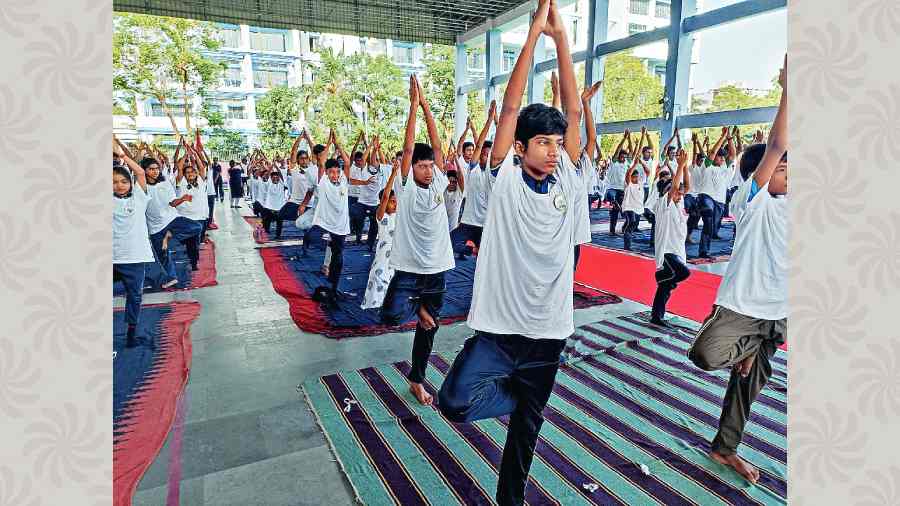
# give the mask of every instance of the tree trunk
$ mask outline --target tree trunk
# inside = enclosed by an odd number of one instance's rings
[[[166,96],[156,96],[157,100],[159,100],[164,112],[170,121],[172,127],[176,138],[176,142],[178,142],[178,138],[182,136],[181,135],[174,118],[171,113],[166,102]]]
[[[190,124],[191,109],[189,106],[189,100],[187,92],[187,73],[183,72],[182,80],[183,98],[185,109],[186,133],[189,137],[191,133],[191,122]]]

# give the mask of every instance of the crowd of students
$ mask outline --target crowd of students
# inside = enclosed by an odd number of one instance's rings
[[[445,275],[460,261],[475,261],[473,296],[467,324],[474,332],[456,358],[439,392],[439,410],[456,423],[510,414],[497,491],[499,504],[522,504],[530,463],[567,337],[573,334],[573,279],[580,245],[591,242],[590,210],[599,199],[610,204],[609,234],[616,234],[620,216],[624,221],[621,233],[627,250],[642,217],[650,223],[656,266],[652,322],[667,327],[666,305],[675,287],[690,276],[685,246],[701,221],[700,257],[709,256],[710,241],[718,237],[722,219],[730,213],[735,219],[734,249],[715,304],[691,347],[690,359],[702,369],[733,369],[711,457],[756,482],[760,473],[736,455],[750,406],[771,373],[768,361],[785,338],[787,259],[786,85],[782,71],[783,96],[767,142],[759,131],[745,148],[738,127],[724,128],[714,144],[693,135],[686,149],[677,130],[657,153],[645,128],[635,144],[628,130],[607,159],[600,151],[589,104],[602,82],[578,92],[567,36],[555,0],[541,0],[499,106],[494,102],[480,131],[470,120],[456,143],[441,140],[424,91],[414,74],[409,81],[409,109],[402,149],[391,154],[377,136],[369,140],[361,133],[350,151],[344,149],[333,129],[324,143],[315,143],[303,129],[286,159],[268,157],[259,149],[239,162],[229,161],[227,180],[232,208],[240,208],[245,194],[265,231],[279,238],[286,219],[304,231],[303,251],[320,236],[328,235],[323,268],[329,282],[316,290],[315,298],[330,305],[347,296],[339,290],[346,240],[353,239],[374,254],[361,307],[379,310],[384,324],[416,320],[409,390],[422,405],[434,401],[422,384],[444,303]],[[165,288],[176,284],[167,250],[171,239],[183,243],[196,270],[199,245],[210,227],[215,198],[223,202],[221,165],[182,140],[170,161],[163,152],[142,144],[130,148],[114,141],[114,277],[125,282],[129,341],[134,338],[146,262],[159,262],[161,277],[148,282]],[[560,74],[553,76],[554,104],[520,106],[536,44],[541,35],[554,39]],[[421,110],[430,142],[415,142],[417,114]]]

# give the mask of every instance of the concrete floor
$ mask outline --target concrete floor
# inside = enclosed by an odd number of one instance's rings
[[[240,212],[225,205],[216,202],[216,219],[220,229],[209,233],[215,242],[219,285],[191,291],[148,295],[145,303],[195,299],[202,304],[202,312],[191,328],[193,347],[192,369],[186,392],[186,412],[181,454],[172,456],[173,429],[158,457],[140,482],[134,498],[134,505],[217,505],[324,505],[337,506],[355,503],[350,485],[340,470],[297,387],[305,380],[340,371],[410,359],[412,332],[338,340],[301,332],[290,318],[286,301],[275,293],[265,272],[248,224],[240,216]],[[629,301],[575,312],[576,325],[648,309],[644,305]],[[471,332],[463,322],[441,328],[435,343],[435,352],[456,350]],[[170,490],[170,471],[178,468],[180,458],[180,486]],[[721,270],[724,263],[703,270]],[[179,501],[166,499],[177,492]],[[246,203],[240,211],[247,213]]]

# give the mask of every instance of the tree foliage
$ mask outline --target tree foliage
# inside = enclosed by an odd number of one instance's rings
[[[308,126],[315,142],[324,142],[329,130],[333,128],[346,149],[350,149],[359,130],[365,130],[369,139],[376,134],[380,136],[383,146],[394,148],[401,144],[408,105],[408,84],[402,71],[390,59],[383,55],[373,56],[366,53],[357,53],[350,55],[336,54],[329,47],[319,52],[322,60],[312,84],[303,89],[302,106]]]
[[[302,108],[301,100],[304,94],[300,88],[284,86],[279,86],[271,89],[261,98],[256,103],[256,111],[259,130],[263,132],[261,138],[263,150],[271,154],[278,153],[283,154],[289,151],[293,142],[292,132],[299,121]]]
[[[211,23],[179,18],[173,18],[136,14],[124,14],[116,13],[114,17],[113,50],[113,91],[139,97],[152,97],[160,102],[176,133],[180,132],[167,105],[178,96],[185,102],[186,124],[189,131],[192,112],[189,103],[190,97],[216,85],[225,67],[225,63],[216,61],[206,56],[205,51],[214,51],[220,46]]]

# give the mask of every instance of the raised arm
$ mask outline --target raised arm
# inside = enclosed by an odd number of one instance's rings
[[[474,160],[480,160],[480,155],[482,151],[484,143],[486,139],[495,116],[496,116],[496,101],[492,100],[487,118],[483,127],[477,139],[475,151],[473,157]]]
[[[128,166],[134,176],[134,182],[138,184],[145,193],[147,192],[146,178],[144,170],[142,167],[123,151],[121,154],[125,162]],[[121,143],[119,143],[120,147]]]
[[[514,144],[514,136],[523,93],[527,84],[529,70],[532,66],[535,45],[546,25],[550,8],[550,0],[540,0],[538,8],[529,28],[528,34],[512,71],[505,91],[498,125],[491,154],[490,168],[498,166],[506,157]]]
[[[646,128],[644,126],[644,135],[647,148],[648,146],[651,150],[651,154],[654,150],[654,147],[652,141],[652,137],[646,132]]]
[[[675,140],[678,135],[678,130],[676,129],[672,136],[668,139],[664,146],[661,149],[658,155],[658,165],[660,165],[665,157],[666,152],[667,152],[670,145]]]
[[[457,143],[456,149],[457,153],[462,153],[464,147],[462,147],[468,132],[469,132],[469,126],[471,123],[471,117],[468,117],[466,121],[466,125],[463,130],[461,134]]]
[[[414,74],[409,77],[410,86],[409,91],[409,98],[410,104],[407,119],[403,152],[401,163],[401,174],[404,182],[410,173],[412,156],[415,142],[416,118],[416,114],[418,106],[418,88]]]
[[[591,99],[595,95],[602,85],[602,81],[598,81],[591,86],[585,88],[581,95],[582,108],[584,112],[584,120],[587,140],[584,149],[589,158],[593,160],[597,146],[596,137],[596,126],[594,123],[590,103]]]
[[[733,129],[727,137],[726,153],[726,161],[729,165],[733,162],[736,157],[737,153],[734,141],[734,131]]]
[[[296,161],[299,145],[302,139],[302,134],[297,137],[292,145],[288,162],[288,167],[289,171],[293,172],[294,165]]]
[[[646,135],[646,127],[642,127],[641,133],[641,137],[636,145],[632,145],[632,140],[630,134],[628,140],[628,149],[631,157],[634,158],[638,156]]]
[[[333,141],[336,154],[338,156],[343,160],[343,170],[348,183],[351,182],[351,175],[350,177],[351,165],[350,156],[343,150],[339,143],[335,134],[333,137]],[[362,184],[367,184],[363,180]]]
[[[562,106],[559,89],[559,82],[558,77],[556,71],[552,71],[551,76],[552,101],[551,106],[561,111],[562,111]]]
[[[680,191],[685,194],[689,192],[690,188],[690,172],[687,168],[688,161],[686,152],[682,149],[679,149],[676,155],[677,165],[676,172],[672,180],[672,185],[668,193],[668,197],[670,202],[674,201],[673,196]],[[679,188],[682,181],[684,182],[684,188]]]
[[[611,159],[615,160],[622,149],[626,141],[626,139],[630,139],[630,132],[626,129],[624,133],[622,138],[611,155]]]
[[[560,76],[560,92],[563,109],[568,125],[565,135],[564,146],[570,159],[577,160],[581,151],[581,136],[580,127],[582,111],[580,96],[577,90],[577,82],[575,76],[574,67],[567,37],[567,30],[564,24],[563,19],[558,10],[557,0],[550,0],[550,9],[547,20],[547,30],[555,42]]]
[[[708,152],[709,159],[713,160],[724,143],[728,134],[728,127],[722,127],[722,131],[720,137],[716,142],[711,151]]]
[[[627,170],[625,176],[625,186],[631,184],[630,181],[631,174],[636,171],[639,161],[639,157],[634,157],[631,164]]]
[[[442,172],[446,173],[441,145],[440,135],[438,130],[428,103],[421,85],[417,78],[415,80],[417,87],[418,100],[423,112],[431,145],[434,153],[434,163]],[[412,75],[415,78],[415,74]]]
[[[779,80],[782,90],[779,107],[769,134],[765,152],[755,173],[754,178],[758,186],[762,187],[768,183],[787,150],[787,89],[786,85],[787,75],[787,58],[785,54],[784,65],[779,76]]]
[[[399,167],[394,165],[385,187],[376,213],[376,219],[380,222],[384,217],[386,210],[398,171]]]

